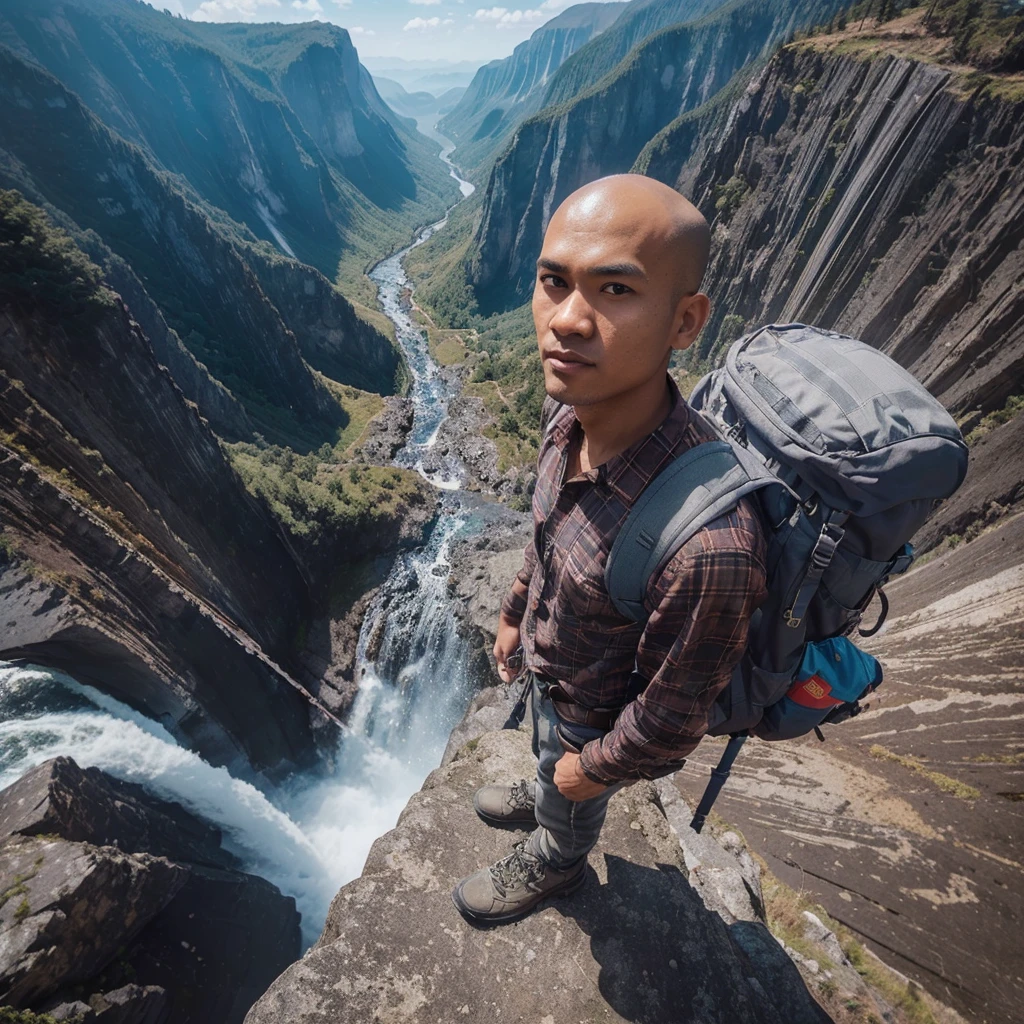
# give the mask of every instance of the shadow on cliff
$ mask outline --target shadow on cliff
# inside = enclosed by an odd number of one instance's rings
[[[810,1002],[801,974],[762,922],[741,921],[728,925],[707,907],[676,866],[660,863],[651,868],[605,853],[607,880],[603,885],[591,866],[585,886],[577,897],[552,904],[590,938],[592,956],[599,967],[598,988],[610,1007],[624,1019],[640,1024],[679,1024],[683,1010],[697,1011],[709,993],[735,983],[735,975],[724,971],[714,951],[721,951],[723,939],[735,945],[751,988],[746,994],[756,999],[760,988],[772,992],[777,1005],[780,993],[792,993],[794,1003],[786,1017],[791,1021],[828,1023],[830,1018]],[[655,970],[654,964],[663,964],[665,945],[674,947],[677,959],[669,960],[669,970]]]

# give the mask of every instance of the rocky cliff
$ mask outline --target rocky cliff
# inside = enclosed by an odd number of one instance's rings
[[[0,88],[0,148],[6,153],[0,183],[16,186],[32,198],[62,212],[78,228],[94,232],[110,250],[126,262],[189,349],[245,406],[248,416],[268,438],[309,448],[332,440],[345,418],[335,399],[302,358],[305,348],[314,363],[342,373],[361,366],[351,381],[393,391],[398,357],[389,340],[357,318],[317,271],[256,248],[254,239],[224,231],[190,189],[181,187],[153,166],[141,150],[121,140],[84,107],[78,98],[52,76],[0,48],[3,84]],[[312,333],[306,296],[332,307],[335,336],[343,319],[353,328],[351,350],[343,358],[323,359],[324,340]],[[281,308],[273,304],[264,285],[287,277],[294,287]],[[67,147],[73,143],[80,172],[70,182],[63,169]],[[328,348],[342,348],[336,336]],[[293,293],[301,286],[302,299]]]
[[[629,4],[617,2],[576,4],[541,26],[508,57],[490,62],[479,69],[459,102],[439,123],[439,129],[456,143],[454,158],[467,173],[482,169],[516,126],[542,106],[549,82],[563,62],[581,47],[612,25]]]
[[[857,970],[849,957],[870,957],[848,934],[841,939],[800,898],[764,874],[738,834],[718,827],[699,837],[687,827],[691,813],[670,780],[635,785],[614,796],[581,893],[548,904],[518,923],[489,929],[470,926],[455,910],[448,893],[458,878],[506,854],[517,833],[486,826],[472,812],[472,795],[476,787],[531,775],[534,767],[527,730],[501,730],[510,703],[492,688],[479,696],[454,732],[443,762],[408,804],[395,828],[375,842],[361,877],[340,889],[318,943],[274,982],[246,1017],[247,1024],[296,1024],[328,1018],[349,1024],[505,1019],[540,1021],[629,1021],[647,1024],[687,1024],[710,1020],[805,1024],[880,1019],[901,1023],[923,1018],[953,1024],[961,1019],[941,1007],[880,964]]]
[[[1024,141],[1018,127],[1024,112],[1024,89],[1019,76],[974,76],[927,58],[938,42],[925,36],[919,12],[883,26],[813,39],[784,48],[738,97],[683,117],[651,141],[636,168],[665,180],[693,199],[714,225],[713,258],[704,286],[715,302],[712,319],[698,343],[696,360],[714,362],[747,325],[796,320],[821,324],[866,339],[908,368],[956,414],[997,409],[1018,390],[1024,357],[1024,256]]]
[[[801,0],[796,4],[779,0],[744,0],[727,4],[703,19],[662,30],[645,39],[604,79],[556,106],[548,107],[521,125],[507,150],[496,160],[487,188],[468,275],[483,314],[520,305],[532,287],[536,256],[550,215],[565,197],[584,183],[606,174],[628,171],[649,139],[677,116],[704,103],[730,82],[736,72],[768,54],[795,28],[826,18],[840,5],[829,0]]]
[[[63,81],[104,124],[145,151],[157,166],[186,180],[201,198],[280,250],[320,269],[332,281],[345,254],[357,253],[356,265],[404,240],[409,229],[440,212],[458,193],[436,160],[436,148],[394,116],[378,96],[345,30],[324,22],[290,26],[216,25],[174,18],[135,0],[14,0],[0,15],[0,41]]]
[[[239,872],[234,857],[220,847],[221,834],[177,805],[155,800],[140,787],[119,781],[96,769],[81,770],[74,761],[63,756],[38,766],[0,794],[0,874],[4,889],[0,907],[0,998],[6,1007],[42,1010],[52,1019],[89,1024],[205,1024],[210,1021],[238,1022],[265,985],[300,951],[299,920],[294,901],[260,878]]]
[[[3,532],[0,596],[4,626],[0,658],[22,657],[69,669],[157,719],[211,763],[274,776],[316,760],[309,720],[320,721],[285,664],[298,671],[298,640],[313,613],[322,612],[324,586],[354,562],[392,548],[411,530],[405,508],[333,524],[326,535],[334,561],[326,565],[305,554],[263,501],[248,491],[207,423],[161,363],[148,337],[95,265],[30,205],[3,193],[0,322],[0,510]]]

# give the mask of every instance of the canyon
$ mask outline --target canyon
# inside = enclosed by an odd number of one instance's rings
[[[951,35],[915,8],[848,21],[840,3],[650,0],[569,7],[503,60],[481,67],[464,95],[441,98],[378,90],[345,31],[331,25],[203,25],[131,0],[17,0],[0,12],[0,738],[4,822],[22,787],[65,811],[7,824],[2,864],[18,893],[0,905],[0,930],[58,960],[79,940],[95,951],[80,975],[52,974],[42,989],[12,988],[4,1002],[93,1021],[229,1020],[472,1020],[495,1016],[677,1021],[677,1006],[703,1005],[708,1019],[1011,1022],[1019,997],[1016,945],[1020,671],[1022,243],[1021,69],[973,67],[951,57]],[[882,703],[819,741],[748,745],[704,843],[685,826],[719,748],[708,741],[674,780],[621,793],[579,905],[559,904],[499,934],[468,930],[448,902],[449,880],[496,857],[508,839],[479,825],[468,801],[474,786],[531,770],[525,733],[501,727],[509,709],[488,657],[498,602],[522,555],[541,397],[526,299],[543,227],[560,200],[586,179],[628,170],[659,178],[690,197],[713,225],[712,322],[674,372],[684,387],[721,359],[730,341],[762,322],[802,319],[860,336],[908,367],[953,412],[972,446],[968,480],[915,537],[920,566],[890,590],[894,619],[869,645],[887,667]],[[217,908],[243,893],[244,917],[280,923],[247,975],[241,953],[213,989],[198,962],[159,945],[229,941],[230,913],[201,941],[191,916],[203,892]],[[51,901],[61,871],[86,893],[95,884],[146,907],[120,952],[102,938],[111,925]],[[71,924],[45,924],[56,906]]]

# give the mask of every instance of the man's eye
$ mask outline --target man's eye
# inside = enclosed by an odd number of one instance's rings
[[[551,287],[566,287],[566,282],[559,276],[552,274],[545,274],[540,277],[540,282]]]
[[[623,295],[631,292],[633,290],[620,282],[611,282],[603,286],[601,290],[607,293],[615,295]]]

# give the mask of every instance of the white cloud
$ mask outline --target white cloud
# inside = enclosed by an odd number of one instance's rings
[[[427,6],[440,5],[441,0],[408,0],[409,4]]]
[[[353,26],[348,29],[350,34],[371,37],[376,35],[376,31],[372,29],[368,29],[362,26]]]
[[[427,19],[420,17],[416,17],[408,21],[403,27],[403,31],[424,31],[438,27],[442,20],[436,16]]]
[[[343,8],[349,8],[352,4],[353,0],[332,0],[336,5]]]
[[[302,10],[314,14],[320,14],[324,12],[319,0],[292,0],[291,5],[293,9]]]
[[[277,8],[281,6],[280,0],[204,0],[191,16],[193,20],[214,22],[251,21],[258,20],[267,8]]]
[[[494,7],[489,9],[477,9],[473,17],[478,21],[492,23],[498,28],[504,28],[541,22],[547,20],[550,14],[540,9],[518,9],[512,10],[502,7]]]

